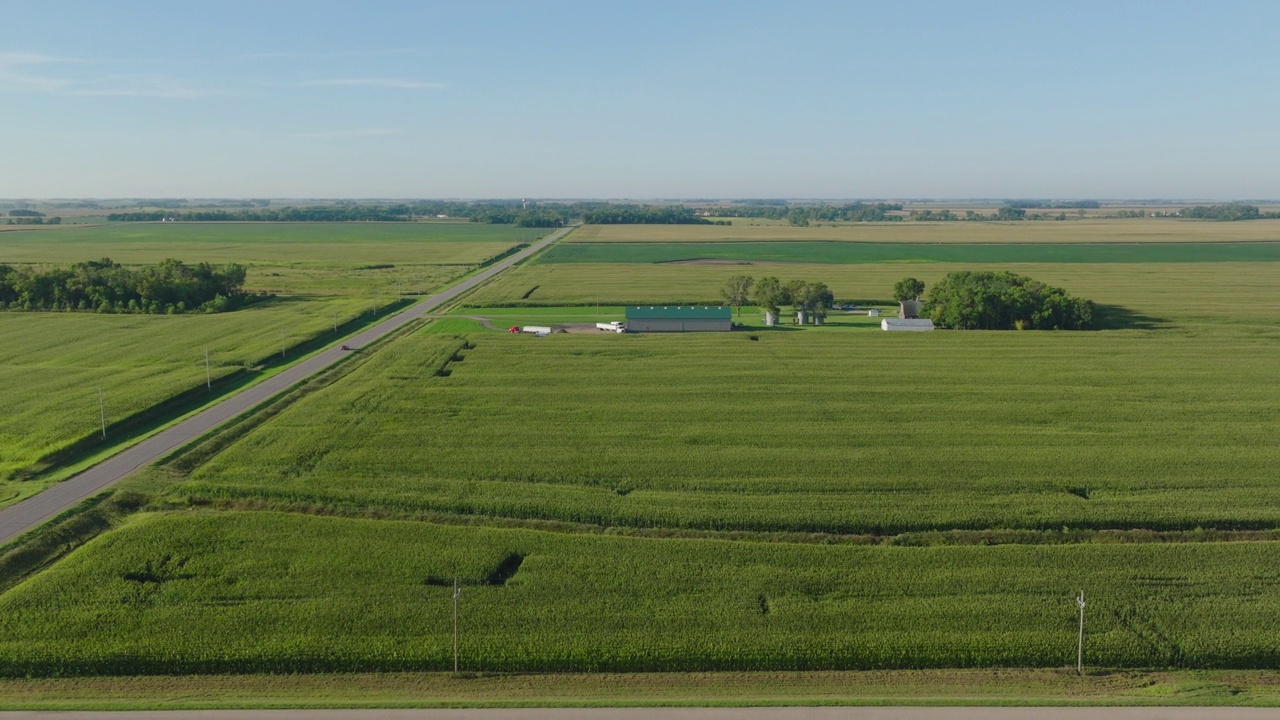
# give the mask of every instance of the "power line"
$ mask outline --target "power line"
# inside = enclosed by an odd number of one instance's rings
[[[106,440],[105,408],[105,390],[99,389],[97,393],[100,409],[101,435],[102,439]]]
[[[456,675],[459,671],[459,603],[461,592],[461,586],[458,578],[455,576],[453,599],[453,648],[454,672]]]
[[[1081,589],[1076,600],[1080,610],[1079,621],[1078,656],[1077,670],[1079,675],[1083,675],[1083,645],[1084,623],[1084,615],[1086,603],[1083,590]]]

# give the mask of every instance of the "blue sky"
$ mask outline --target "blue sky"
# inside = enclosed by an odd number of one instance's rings
[[[698,2],[521,2],[80,2],[5,0],[0,53],[0,197],[402,197],[1179,198],[1214,199],[1280,198],[1280,2]]]

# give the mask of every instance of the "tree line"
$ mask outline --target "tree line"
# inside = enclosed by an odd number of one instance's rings
[[[909,219],[913,221],[1018,221],[1030,219],[1040,220],[1047,219],[1066,220],[1066,213],[1058,213],[1055,217],[1041,213],[1035,213],[1029,216],[1025,208],[1009,205],[997,209],[995,213],[989,214],[980,213],[973,210],[966,210],[963,215],[944,209],[939,211],[929,210],[914,210],[909,213]]]
[[[426,202],[410,204],[378,205],[346,204],[279,208],[205,209],[176,211],[162,210],[141,210],[109,213],[107,221],[126,222],[149,222],[168,221],[191,222],[406,222],[421,218],[454,218],[493,224],[511,224],[523,227],[562,227],[574,216],[556,207],[525,207],[525,203],[517,201],[510,203],[487,202],[481,203],[441,202]]]
[[[190,210],[178,212],[155,210],[110,213],[107,217],[108,221],[138,222],[161,221],[165,220],[199,222],[302,222],[407,221],[413,219],[413,210],[409,205],[386,205],[325,206],[216,210]]]
[[[730,278],[721,291],[722,298],[740,314],[741,307],[753,303],[767,312],[775,321],[780,315],[782,306],[790,306],[798,313],[804,313],[806,317],[816,323],[819,318],[824,318],[834,305],[834,295],[825,283],[802,280],[793,280],[785,283],[775,276],[767,276],[757,281],[749,276],[737,275]]]
[[[49,217],[44,213],[38,211],[27,209],[16,209],[8,211],[7,225],[56,225],[61,224],[62,218],[58,216]]]
[[[589,224],[716,224],[705,217],[698,215],[694,209],[679,205],[609,205],[602,207],[584,210],[581,216],[584,223]]]
[[[1220,221],[1237,221],[1267,218],[1271,219],[1280,218],[1280,213],[1262,213],[1257,206],[1245,204],[1230,203],[1230,204],[1185,207],[1181,211],[1181,216],[1187,218],[1202,219]]]
[[[922,312],[941,328],[979,330],[1084,330],[1092,327],[1096,307],[1092,301],[1071,296],[1064,290],[1011,272],[971,271],[951,272],[927,292]],[[918,297],[925,284],[909,277],[895,286],[895,293],[901,301],[913,294]]]
[[[168,259],[154,265],[132,268],[123,266],[108,259],[46,269],[0,265],[0,309],[27,310],[91,311],[105,313],[175,314],[195,311],[212,313],[236,309],[252,298],[243,288],[246,275],[245,267],[238,264],[216,266],[203,262],[190,266],[178,260]]]
[[[939,328],[990,330],[1084,330],[1093,327],[1095,306],[1092,301],[1072,296],[1064,290],[1011,272],[962,271],[949,274],[926,293],[926,284],[915,278],[904,278],[893,285],[893,297],[900,302],[924,298],[922,316],[930,318]],[[835,304],[834,295],[825,283],[800,280],[783,282],[773,275],[757,281],[750,276],[736,275],[729,278],[721,291],[722,300],[740,314],[741,307],[754,303],[776,322],[783,306],[789,306],[808,321],[817,324]]]
[[[814,222],[877,222],[902,220],[900,216],[889,214],[903,209],[902,204],[888,203],[864,203],[860,202],[840,204],[793,205],[781,200],[745,200],[731,206],[707,208],[706,212],[720,217],[751,218],[786,220],[793,225],[806,226]]]

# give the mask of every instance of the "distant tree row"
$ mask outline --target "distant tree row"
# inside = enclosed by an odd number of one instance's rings
[[[704,212],[723,217],[753,218],[786,220],[794,225],[805,226],[814,222],[875,222],[901,220],[900,216],[888,214],[903,209],[902,204],[884,203],[863,203],[794,205],[782,200],[746,200],[734,205],[705,208]]]
[[[566,206],[567,212],[556,206],[529,206],[520,201],[501,202],[494,201],[476,203],[454,202],[426,202],[390,205],[366,205],[350,203],[316,206],[272,208],[249,206],[239,209],[213,209],[176,211],[158,210],[143,210],[111,213],[106,217],[110,221],[137,222],[174,221],[201,222],[399,222],[438,217],[466,219],[476,222],[499,224],[512,224],[524,227],[561,227],[576,215],[572,206]]]
[[[1063,290],[1011,272],[960,271],[950,273],[928,291],[923,311],[939,328],[991,330],[1026,330],[1049,329],[1082,330],[1091,328],[1094,318],[1095,306],[1092,301],[1074,297]],[[901,299],[909,299],[908,289],[895,286],[895,293]],[[923,284],[909,278],[899,283],[915,282],[909,290],[923,289]]]
[[[75,264],[69,267],[46,269],[0,265],[0,309],[17,310],[75,310],[108,313],[133,313],[170,314],[194,311],[221,312],[237,308],[251,297],[243,289],[246,273],[244,266],[233,264],[217,267],[203,262],[191,266],[172,258],[155,265],[132,268],[105,259]]]
[[[697,214],[693,209],[680,205],[610,205],[603,207],[582,211],[583,223],[590,224],[713,224],[713,222]]]
[[[1265,217],[1277,217],[1276,213],[1262,214],[1257,206],[1251,205],[1234,203],[1230,204],[1186,207],[1181,210],[1181,216],[1187,218],[1202,219],[1220,221],[1235,221],[1259,219]]]
[[[1025,208],[1011,206],[1000,207],[994,214],[984,214],[971,210],[966,210],[962,216],[947,209],[938,211],[930,210],[914,210],[909,213],[909,220],[916,221],[1020,221],[1028,218]],[[1052,218],[1039,214],[1034,215],[1032,219],[1057,219],[1066,220],[1066,215],[1060,213],[1058,217]]]
[[[790,224],[797,226],[808,226],[813,222],[827,221],[860,222],[874,222],[897,221],[903,219],[898,215],[890,215],[889,213],[903,210],[900,204],[877,203],[871,204],[853,203],[842,205],[826,205],[791,207],[787,214],[787,219]]]
[[[467,215],[472,222],[480,222],[494,224],[511,224],[520,227],[561,227],[567,224],[568,218],[561,212],[557,210],[537,207],[529,209],[518,207],[486,206],[478,209],[472,208],[467,211]]]
[[[61,224],[62,218],[58,216],[48,217],[43,213],[38,211],[27,209],[16,209],[8,211],[7,225],[56,225]]]
[[[219,210],[191,210],[179,212],[165,211],[139,211],[110,213],[107,217],[108,221],[141,222],[169,220],[200,222],[300,222],[407,221],[413,219],[413,210],[409,205],[386,205],[324,206]]]

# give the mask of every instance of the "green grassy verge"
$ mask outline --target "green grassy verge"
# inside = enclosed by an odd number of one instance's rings
[[[1274,706],[1280,704],[1280,679],[1272,672],[1125,672],[1078,676],[1063,670],[1016,670],[843,671],[839,672],[464,675],[459,677],[443,673],[400,673],[299,675],[110,677],[62,679],[0,679],[0,710],[103,710],[373,707],[537,707],[820,705],[1068,705],[1129,706],[1133,705]]]

